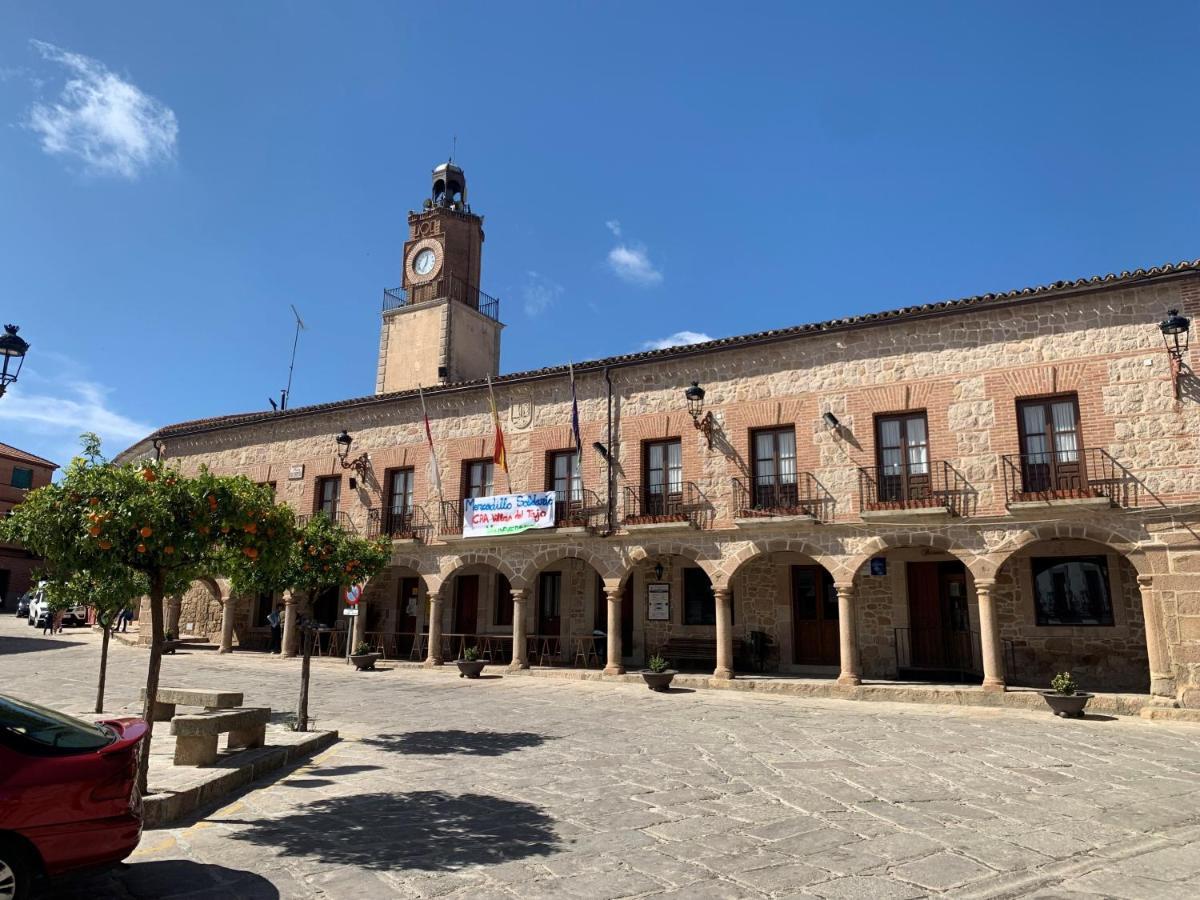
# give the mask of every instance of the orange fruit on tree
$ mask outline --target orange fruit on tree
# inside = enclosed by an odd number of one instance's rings
[[[138,544],[135,550],[139,553],[146,553],[146,546],[143,544]]]
[[[152,528],[149,526],[144,526],[140,529],[139,533],[143,538],[147,538],[151,536],[153,532]]]
[[[157,476],[152,469],[148,467],[142,470],[142,476],[145,481],[149,482],[153,482],[157,480]]]
[[[98,542],[99,548],[103,550],[111,549],[112,545],[112,542],[108,540],[102,540]]]
[[[88,528],[89,534],[93,536],[98,536],[101,532],[101,527],[94,525]]]
[[[257,530],[257,525],[252,522],[244,526],[244,531],[249,534],[254,534]]]
[[[243,551],[246,556],[250,559],[256,559],[258,556],[258,550],[253,547],[245,547]]]
[[[164,549],[164,554],[171,555],[175,552],[175,548],[171,545],[167,545]]]
[[[94,506],[98,505],[100,501],[98,497],[92,496],[94,497],[90,497],[88,501],[89,505]]]

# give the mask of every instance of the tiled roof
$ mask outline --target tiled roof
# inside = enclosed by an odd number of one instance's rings
[[[585,372],[646,362],[656,362],[795,337],[960,311],[986,304],[1005,304],[1127,284],[1193,272],[1200,273],[1200,259],[1083,278],[920,305],[713,340],[702,343],[621,355],[573,364],[576,372]],[[163,427],[143,440],[172,437],[271,420],[303,416],[417,397],[416,389],[300,407],[280,412],[260,411],[192,420]],[[566,365],[501,375],[491,380],[494,386],[568,373]],[[460,391],[484,385],[485,381],[480,379],[426,388],[426,395]]]
[[[0,442],[0,457],[4,457],[37,465],[49,467],[52,469],[57,469],[58,465],[50,461],[6,444]]]

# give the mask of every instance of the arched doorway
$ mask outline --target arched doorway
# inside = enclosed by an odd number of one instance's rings
[[[1150,676],[1144,610],[1135,567],[1124,553],[1108,545],[1088,539],[1052,538],[1028,542],[1005,559],[996,572],[995,600],[1001,639],[1012,649],[1008,663],[1008,684],[1046,688],[1054,674],[1068,670],[1085,690],[1144,693],[1150,692]]]
[[[602,574],[588,561],[570,554],[565,554],[541,567],[531,581],[527,631],[529,638],[528,660],[533,665],[562,665],[601,668],[606,660],[607,604]]]
[[[630,624],[627,642],[623,640],[623,653],[626,660],[643,664],[653,655],[662,655],[676,668],[712,672],[716,662],[716,626],[717,612],[713,582],[707,569],[697,560],[678,554],[649,552],[627,571],[622,582],[623,598],[623,626],[626,619],[624,605],[628,606]],[[738,615],[735,601],[734,606],[734,623],[737,628]]]
[[[457,568],[443,583],[441,591],[441,659],[459,659],[468,647],[478,648],[483,657],[493,663],[511,663],[513,651],[512,645],[514,608],[511,578],[498,567],[485,563],[471,563]]]
[[[367,601],[362,604],[366,618],[364,632],[365,640],[388,659],[406,659],[418,661],[424,658],[425,644],[421,638],[428,630],[427,614],[428,594],[424,579],[412,566],[397,566],[388,570],[387,579],[378,591],[370,590]]]

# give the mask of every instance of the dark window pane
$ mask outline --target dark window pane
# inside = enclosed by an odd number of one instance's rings
[[[703,570],[697,567],[684,568],[684,625],[715,625],[715,598],[710,579]]]
[[[114,735],[102,726],[82,721],[36,704],[0,696],[0,734],[7,743],[35,750],[64,753],[94,751],[112,743]]]
[[[1114,625],[1106,557],[1101,556],[1066,558],[1033,558],[1031,562],[1038,625]]]
[[[32,487],[33,470],[26,468],[18,468],[14,467],[12,471],[11,486],[21,489],[27,489]]]
[[[499,626],[511,626],[513,622],[513,602],[510,583],[506,576],[500,573],[497,577],[495,616],[495,624]]]

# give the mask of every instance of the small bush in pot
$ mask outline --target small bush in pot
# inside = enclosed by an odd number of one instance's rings
[[[667,691],[676,672],[670,668],[670,662],[660,654],[655,653],[647,660],[647,667],[642,673],[644,680],[651,691],[662,692]]]
[[[475,679],[479,678],[483,669],[486,664],[486,660],[482,659],[478,647],[472,646],[464,649],[462,658],[456,661],[461,677]]]
[[[357,671],[362,671],[373,670],[376,662],[381,658],[381,654],[377,652],[373,652],[370,644],[366,641],[360,641],[355,647],[353,652],[350,657],[351,661],[355,666]]]
[[[1080,691],[1078,684],[1069,672],[1062,672],[1055,675],[1051,680],[1051,690],[1041,692],[1044,698],[1056,716],[1063,717],[1077,718],[1083,716],[1083,711],[1093,694]]]

